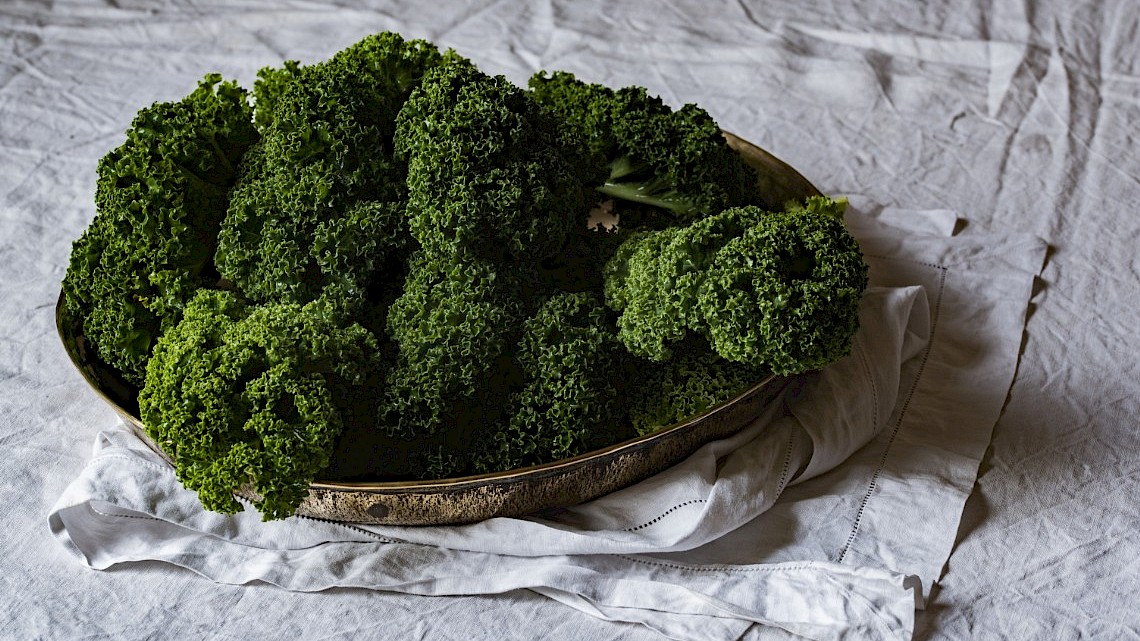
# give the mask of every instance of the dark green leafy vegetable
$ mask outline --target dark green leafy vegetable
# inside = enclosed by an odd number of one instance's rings
[[[717,252],[727,241],[740,235],[750,227],[759,223],[766,213],[755,207],[729,209],[685,226],[635,234],[621,246],[606,267],[605,290],[608,305],[622,313],[618,321],[622,342],[635,354],[658,361],[666,360],[672,356],[670,346],[704,327],[704,320],[697,305],[700,291]]]
[[[259,70],[253,88],[254,110],[254,123],[259,132],[264,134],[272,123],[274,107],[279,98],[300,75],[300,62],[295,60],[284,61],[281,68],[266,67]]]
[[[183,101],[155,104],[137,113],[124,143],[100,160],[95,200],[96,218],[73,247],[63,287],[69,309],[83,320],[83,331],[102,359],[118,369],[128,381],[140,385],[155,339],[180,318],[183,306],[199,288],[214,286],[218,276],[212,262],[219,226],[227,205],[226,194],[233,181],[241,155],[257,139],[245,90],[211,73]]]
[[[434,254],[459,252],[500,261],[517,260],[532,262],[555,254],[575,228],[584,228],[589,210],[590,181],[601,174],[572,133],[534,101],[531,95],[500,77],[487,76],[466,60],[454,59],[429,71],[419,89],[413,93],[399,114],[395,148],[408,159],[408,216],[411,233],[425,250]]]
[[[848,354],[858,325],[859,304],[869,276],[855,239],[850,236],[826,199],[814,198],[806,208],[793,208],[786,212],[763,217],[760,223],[720,247],[699,292],[698,308],[705,334],[717,352],[729,360],[765,367],[778,374],[791,374],[822,367]]]
[[[529,292],[524,280],[503,272],[487,261],[460,261],[451,256],[432,256],[426,252],[416,256],[402,295],[393,303],[388,318],[388,333],[399,346],[398,363],[389,376],[383,409],[383,425],[391,434],[408,438],[429,438],[447,432],[456,451],[465,451],[482,426],[497,424],[502,417],[505,392],[514,376],[508,348],[514,342],[519,323],[525,319]]]
[[[100,161],[95,222],[75,244],[64,286],[66,303],[100,356],[142,390],[138,400],[146,429],[174,460],[180,478],[210,510],[240,510],[232,492],[248,484],[263,498],[256,503],[266,519],[291,515],[315,478],[361,481],[448,477],[546,463],[644,434],[708,410],[768,376],[822,367],[848,350],[867,273],[857,247],[840,222],[844,203],[820,197],[772,213],[753,206],[756,175],[726,143],[710,114],[692,104],[674,110],[639,86],[611,89],[563,73],[537,74],[525,90],[425,41],[381,32],[313,65],[290,61],[260,70],[251,95],[211,74],[183,101],[155,105],[138,113],[124,143]],[[591,224],[601,211],[617,218],[617,228]]]
[[[506,426],[494,432],[483,455],[476,463],[476,471],[489,472],[548,462],[577,455],[594,448],[618,442],[634,434],[626,428],[625,410],[621,397],[621,384],[627,372],[626,358],[602,298],[594,293],[560,293],[548,299],[538,312],[524,323],[516,355],[526,386],[510,399],[512,414]]]
[[[454,474],[472,469],[469,453],[507,420],[510,392],[524,383],[513,349],[522,323],[550,292],[538,277],[538,262],[565,248],[578,229],[585,229],[590,189],[583,178],[595,170],[577,142],[525,92],[500,77],[487,76],[464,59],[450,57],[427,73],[400,111],[395,138],[397,151],[408,160],[408,216],[410,231],[420,246],[401,295],[391,307],[387,323],[388,333],[399,346],[399,362],[390,375],[384,406],[384,424],[390,433],[407,439],[413,435],[437,454],[422,466],[426,475]]]
[[[632,353],[662,362],[671,358],[671,346],[693,334],[704,336],[721,357],[784,375],[818,368],[845,355],[858,324],[858,304],[867,282],[867,270],[854,239],[848,234],[840,218],[844,203],[816,196],[804,206],[794,206],[783,212],[765,212],[756,207],[733,208],[683,227],[641,233],[628,239],[607,266],[606,289],[608,305],[621,312],[619,337]]]
[[[252,300],[305,303],[321,296],[347,309],[356,309],[368,303],[368,290],[374,281],[388,276],[376,273],[395,269],[394,279],[402,278],[402,270],[395,268],[410,249],[404,209],[406,202],[406,163],[395,157],[393,145],[397,114],[425,71],[440,62],[442,56],[429,42],[404,40],[394,33],[370,36],[321,63],[301,67],[291,62],[281,69],[262,70],[256,90],[259,125],[264,129],[261,144],[245,158],[242,174],[233,191],[220,235],[216,260],[220,273]]]
[[[605,196],[639,205],[627,210],[625,226],[630,228],[636,213],[638,219],[645,219],[645,206],[667,213],[668,224],[682,223],[732,207],[746,204],[751,201],[752,170],[728,147],[719,127],[705,110],[692,103],[674,110],[641,87],[626,87],[616,90],[602,85],[586,83],[567,72],[539,73],[531,78],[529,85],[534,96],[579,131],[593,152],[603,158],[610,174],[597,188]],[[651,217],[645,224],[654,225]]]
[[[701,336],[690,336],[672,348],[673,357],[665,362],[646,365],[638,385],[631,387],[627,401],[631,426],[639,434],[644,435],[703,413],[722,403],[726,402],[762,381],[768,372],[764,369],[727,360],[717,354]]]
[[[354,406],[354,398],[369,398],[368,388],[376,384],[381,366],[377,339],[357,324],[344,324],[320,303],[248,305],[232,292],[203,290],[190,301],[180,322],[161,337],[148,364],[146,384],[139,398],[141,417],[149,435],[173,458],[180,482],[197,493],[205,508],[229,514],[241,509],[232,492],[247,482],[263,498],[255,504],[266,519],[290,516],[308,492],[308,485],[327,464],[344,424],[361,420],[368,409]]]

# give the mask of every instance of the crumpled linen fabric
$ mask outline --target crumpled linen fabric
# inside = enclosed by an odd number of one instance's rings
[[[700,102],[728,129],[786,159],[827,193],[861,196],[868,212],[882,206],[960,211],[959,233],[1032,234],[1050,245],[1025,321],[1021,359],[971,492],[962,477],[951,484],[970,494],[964,510],[931,523],[915,519],[883,545],[860,539],[876,519],[863,519],[843,562],[880,552],[905,562],[908,538],[932,529],[952,550],[915,620],[915,639],[1131,638],[1139,628],[1140,552],[1137,466],[1140,382],[1132,355],[1140,351],[1137,254],[1140,161],[1134,152],[1140,99],[1134,34],[1140,10],[1131,0],[911,3],[894,0],[546,2],[440,0],[429,8],[409,2],[300,0],[56,2],[0,2],[0,333],[0,497],[6,516],[0,559],[0,616],[7,634],[21,638],[323,638],[661,639],[649,627],[604,621],[524,589],[497,596],[431,597],[362,590],[297,593],[263,585],[220,585],[164,563],[131,562],[103,572],[86,571],[51,535],[44,518],[89,461],[97,433],[114,429],[117,419],[72,370],[55,334],[52,315],[71,242],[91,219],[95,161],[120,141],[134,111],[151,102],[182,97],[207,70],[251,83],[257,68],[288,58],[316,60],[374,30],[393,29],[434,39],[519,82],[538,68],[562,68],[611,84],[643,84],[673,103]],[[788,488],[761,518],[706,545],[677,554],[694,563],[781,561],[803,556],[838,559],[841,551],[811,537],[820,522],[806,490],[827,480],[836,491],[859,483],[830,473]],[[743,638],[788,638],[771,627],[752,626]],[[934,231],[927,218],[900,211],[896,221]],[[870,463],[857,455],[832,472],[857,464],[872,475],[883,450]],[[757,538],[785,524],[789,537]]]
[[[438,527],[351,526],[303,518],[265,524],[252,507],[232,518],[208,512],[176,481],[171,469],[125,430],[100,433],[90,462],[59,500],[50,517],[52,531],[87,566],[102,570],[137,561],[164,561],[228,585],[262,581],[294,591],[360,588],[434,596],[492,594],[527,588],[602,619],[642,624],[674,639],[737,639],[755,624],[813,639],[908,639],[913,632],[914,614],[950,551],[937,526],[953,532],[1013,372],[1032,280],[1043,258],[1044,245],[1032,237],[955,237],[890,226],[891,211],[877,218],[853,213],[850,221],[872,269],[851,354],[823,370],[803,387],[793,386],[736,435],[710,443],[679,464],[643,482],[582,505],[528,518],[497,518],[470,525]],[[945,231],[957,218],[946,211],[912,214]],[[756,533],[751,547],[726,546],[721,540],[742,530]],[[685,554],[693,549],[721,558],[694,563]],[[970,319],[982,333],[962,332],[962,319]],[[791,483],[796,501],[779,499]],[[961,365],[962,351],[972,351],[973,363]],[[969,387],[980,379],[990,384],[983,392]],[[968,403],[969,410],[946,412],[946,408]],[[769,546],[768,555],[741,560]],[[842,467],[855,452],[858,465]]]

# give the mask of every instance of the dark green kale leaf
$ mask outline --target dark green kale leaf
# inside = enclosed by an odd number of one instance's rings
[[[617,338],[611,315],[600,296],[587,292],[557,294],[549,298],[537,312],[524,323],[516,354],[525,384],[510,400],[511,414],[508,423],[484,443],[485,450],[476,462],[476,472],[488,472],[544,463],[575,456],[595,448],[616,443],[633,435],[627,427],[622,389],[627,373],[625,352]]]
[[[408,216],[411,233],[425,250],[434,253],[461,253],[493,260],[537,261],[557,253],[574,229],[585,228],[591,201],[591,183],[602,171],[571,131],[533,100],[531,95],[499,76],[487,76],[466,60],[454,58],[428,72],[399,114],[395,147],[408,161]]]
[[[869,277],[856,240],[849,234],[838,216],[825,213],[831,211],[825,198],[811,198],[807,207],[762,217],[761,222],[719,248],[701,287],[697,303],[704,333],[718,353],[727,359],[769,369],[778,374],[793,374],[822,367],[848,354],[859,323],[858,310]]]
[[[394,155],[393,143],[397,114],[423,74],[441,61],[441,55],[432,44],[417,40],[406,41],[393,32],[370,36],[323,62],[302,67],[291,63],[280,69],[263,70],[255,91],[259,120],[264,132],[260,148],[248,159],[233,193],[220,236],[216,261],[220,273],[252,300],[304,303],[322,297],[357,315],[369,304],[369,289],[378,280],[403,280],[402,264],[412,249],[406,223],[406,163]]]
[[[345,425],[367,420],[368,407],[355,399],[372,397],[383,368],[377,338],[358,324],[348,324],[321,303],[250,305],[231,292],[202,290],[190,301],[180,322],[161,337],[147,368],[146,384],[139,396],[141,418],[150,437],[173,459],[180,482],[196,492],[205,508],[228,514],[242,509],[232,494],[246,483],[262,498],[254,503],[267,521],[291,515],[308,494],[308,484],[330,464],[330,456]]]
[[[643,363],[637,385],[631,386],[627,400],[630,423],[638,435],[645,435],[703,413],[722,403],[729,401],[763,380],[768,372],[762,368],[727,360],[716,353],[702,337],[693,335],[673,347],[671,357],[668,361]]]
[[[683,227],[635,234],[626,241],[606,266],[606,303],[619,312],[619,338],[633,354],[661,362],[670,359],[672,346],[692,335],[704,336],[721,357],[784,375],[822,367],[846,354],[858,323],[858,305],[867,283],[867,270],[857,244],[839,218],[843,203],[817,196],[784,212],[766,212],[756,207],[733,208]]]
[[[212,264],[219,226],[227,208],[227,192],[237,175],[236,168],[246,149],[257,141],[245,90],[210,73],[188,97],[176,102],[158,103],[140,111],[127,132],[126,141],[99,161],[95,201],[96,218],[74,245],[63,287],[69,310],[82,319],[84,333],[104,361],[119,370],[128,381],[140,386],[153,344],[164,331],[178,322],[185,304],[199,288],[214,286],[219,278]]]
[[[674,110],[642,87],[633,86],[616,89],[584,82],[567,72],[541,72],[530,78],[529,87],[536,100],[549,108],[583,136],[592,152],[601,157],[609,169],[609,176],[596,186],[603,195],[634,206],[619,207],[626,229],[636,226],[656,227],[685,223],[730,207],[745,205],[753,200],[754,175],[751,169],[727,144],[719,127],[707,111],[692,103]],[[657,211],[664,223],[647,213],[648,208]]]
[[[460,457],[471,450],[476,439],[484,436],[504,419],[505,403],[512,387],[519,384],[518,374],[509,353],[532,298],[532,289],[526,280],[487,261],[459,260],[454,256],[435,256],[425,251],[415,255],[403,294],[392,305],[388,318],[388,333],[398,346],[398,361],[388,376],[381,412],[381,426],[393,437],[418,440],[425,455],[436,453],[441,449]],[[434,468],[423,462],[421,473],[447,474],[462,471],[439,462]],[[458,460],[454,464],[470,465],[470,461]]]

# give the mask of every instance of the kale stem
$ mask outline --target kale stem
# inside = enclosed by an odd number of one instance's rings
[[[225,154],[217,142],[216,138],[212,134],[208,138],[210,144],[213,148],[218,158],[226,169],[228,176],[232,177],[235,172],[233,165],[228,160]]]
[[[611,197],[661,208],[669,211],[678,216],[687,216],[696,212],[696,208],[688,200],[677,197],[650,195],[653,193],[641,183],[629,183],[608,181],[596,189],[601,193]]]
[[[633,161],[629,156],[622,156],[615,159],[609,163],[610,174],[608,181],[613,182],[629,176],[638,172],[646,168],[646,164]]]

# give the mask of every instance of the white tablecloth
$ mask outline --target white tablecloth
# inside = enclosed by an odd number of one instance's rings
[[[935,400],[924,412],[907,412],[837,469],[785,490],[777,504],[749,524],[695,549],[661,554],[655,560],[675,564],[777,564],[809,559],[849,568],[877,567],[919,576],[926,607],[894,628],[919,638],[1127,638],[1140,629],[1137,564],[1139,390],[1132,355],[1137,352],[1140,218],[1133,214],[1140,166],[1131,145],[1138,114],[1135,31],[1140,9],[1128,2],[999,4],[871,2],[511,2],[337,5],[321,2],[9,4],[0,6],[0,195],[0,441],[6,448],[0,497],[8,515],[0,575],[5,633],[14,638],[500,638],[655,639],[663,631],[617,610],[523,589],[496,595],[432,596],[352,589],[305,593],[260,584],[221,585],[166,563],[134,561],[93,573],[51,535],[47,515],[92,458],[91,444],[118,422],[72,370],[54,334],[52,315],[71,242],[91,219],[95,160],[118,142],[133,113],[143,105],[184,95],[203,72],[215,70],[249,84],[258,68],[288,58],[315,61],[373,31],[392,29],[454,47],[486,68],[520,82],[538,68],[565,69],[600,83],[645,85],[671,103],[700,102],[727,129],[760,144],[795,165],[827,193],[851,195],[858,211],[911,229],[910,239],[930,238],[922,266],[878,270],[883,285],[923,283],[932,304],[933,348],[949,350],[916,375],[915,398]],[[1023,325],[1007,375],[979,380],[964,374],[984,355],[1010,346],[985,330],[996,319],[964,312],[995,291],[993,306]],[[899,526],[897,496],[914,496],[958,507]],[[867,233],[865,245],[873,256],[891,256],[897,236]],[[974,462],[947,476],[926,473],[957,457]],[[778,627],[755,625],[742,632],[747,639],[782,635]],[[958,272],[987,274],[986,283],[961,288]],[[952,230],[958,253],[938,253]]]

